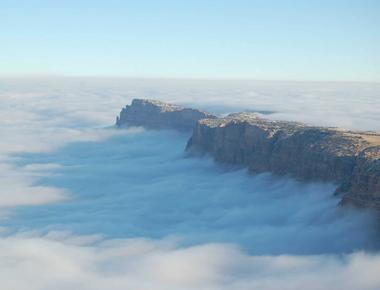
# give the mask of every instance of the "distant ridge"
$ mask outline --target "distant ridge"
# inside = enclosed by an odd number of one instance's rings
[[[180,106],[170,104],[155,100],[145,99],[134,99],[131,104],[123,108],[116,120],[116,126],[120,127],[127,126],[143,126],[148,128],[157,129],[170,128],[184,131],[188,131],[192,130],[198,120],[206,118],[212,119],[217,117],[211,114],[200,110],[180,107]]]

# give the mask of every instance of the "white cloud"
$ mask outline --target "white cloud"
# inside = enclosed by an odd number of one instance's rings
[[[220,244],[207,244],[185,248],[179,247],[170,240],[155,241],[143,239],[138,239],[91,242],[85,237],[81,243],[71,241],[72,236],[66,236],[61,239],[52,239],[48,236],[30,235],[28,236],[14,236],[0,239],[0,280],[4,289],[24,290],[43,289],[116,289],[227,289],[231,290],[250,289],[325,289],[348,290],[352,289],[375,290],[380,286],[380,279],[378,272],[380,265],[380,256],[376,254],[369,254],[362,252],[341,256],[330,255],[302,256],[279,255],[275,256],[249,256],[232,245]]]
[[[355,129],[380,130],[379,84],[334,84],[318,83],[181,81],[159,80],[91,80],[87,79],[35,80],[0,81],[0,215],[2,223],[0,242],[0,274],[1,288],[19,290],[28,289],[166,289],[347,289],[374,290],[380,288],[378,273],[380,258],[378,253],[365,252],[377,237],[372,228],[371,219],[366,215],[335,211],[337,198],[329,197],[334,187],[328,184],[301,184],[289,179],[279,179],[264,175],[248,178],[243,171],[227,172],[219,170],[208,160],[179,160],[178,142],[184,141],[183,137],[172,137],[174,143],[164,143],[169,135],[149,135],[138,130],[129,132],[101,129],[113,124],[116,113],[134,97],[157,98],[184,104],[197,105],[222,113],[244,109],[273,111],[271,118],[305,121],[313,124],[341,126]],[[104,225],[144,236],[144,232],[164,239],[100,239],[102,235],[108,233]],[[34,205],[43,218],[28,215],[25,221],[19,206]],[[27,158],[25,152],[50,152],[51,159]],[[96,145],[83,148],[65,145],[79,141],[91,141]],[[59,207],[63,201],[77,205],[75,212]],[[56,225],[71,227],[76,234],[53,230]],[[81,236],[80,231],[89,228],[95,230],[91,236]],[[128,198],[120,194],[120,187],[129,193]],[[26,232],[16,233],[19,223]],[[133,138],[124,137],[132,132],[138,134]],[[91,183],[81,186],[81,178]],[[178,234],[182,239],[166,238]],[[93,162],[85,163],[87,156]],[[50,210],[42,206],[49,203]],[[156,156],[166,151],[168,155]]]
[[[0,196],[0,209],[6,207],[11,207],[19,205],[34,205],[60,201],[64,199],[66,195],[65,191],[59,188],[44,186],[38,186],[33,184],[33,174],[37,174],[36,169],[42,169],[36,167],[33,171],[30,165],[25,171],[19,168],[13,167],[7,164],[0,163],[0,173],[1,171],[0,180],[1,187]]]

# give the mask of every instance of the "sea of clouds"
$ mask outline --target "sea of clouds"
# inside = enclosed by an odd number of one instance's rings
[[[338,207],[339,198],[333,196],[335,184],[303,183],[287,178],[263,174],[250,177],[244,169],[225,168],[215,164],[208,158],[190,158],[183,152],[188,136],[172,131],[147,131],[141,128],[118,130],[112,128],[117,113],[135,97],[155,98],[187,105],[195,105],[221,114],[243,110],[258,110],[270,118],[303,121],[311,124],[345,127],[351,129],[379,131],[380,127],[380,85],[365,83],[299,83],[277,82],[110,79],[4,79],[0,80],[0,230],[0,283],[2,289],[269,289],[380,289],[380,263],[378,227],[372,214]]]

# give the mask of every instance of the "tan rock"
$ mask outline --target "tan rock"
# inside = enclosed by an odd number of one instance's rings
[[[356,132],[334,128],[315,127],[296,122],[276,121],[265,119],[254,113],[244,113],[232,114],[223,118],[218,118],[211,114],[195,109],[184,108],[154,100],[135,99],[130,106],[126,106],[121,112],[116,123],[117,127],[130,126],[142,126],[155,129],[170,128],[184,131],[193,129],[193,133],[187,145],[188,152],[207,153],[214,157],[216,161],[232,165],[247,166],[251,172],[256,173],[269,171],[279,175],[288,175],[298,179],[313,181],[326,181],[335,182],[338,186],[336,193],[344,194],[341,204],[351,204],[362,207],[372,207],[380,210],[380,134],[372,132]]]
[[[334,128],[312,127],[300,123],[268,120],[260,117],[253,113],[241,113],[239,114],[232,114],[224,118],[200,120],[194,129],[193,134],[187,145],[187,150],[206,152],[214,157],[216,161],[230,164],[247,166],[251,172],[257,173],[269,171],[279,175],[288,175],[300,179],[318,181],[329,181],[336,182],[339,186],[336,193],[347,193],[342,202],[368,207],[380,208],[380,134],[368,132],[355,132]]]
[[[172,128],[185,131],[192,129],[197,121],[204,118],[217,118],[213,115],[196,109],[185,108],[155,100],[141,99],[134,99],[131,104],[123,108],[116,120],[116,126],[120,127],[127,126],[143,126],[149,128],[157,129]]]

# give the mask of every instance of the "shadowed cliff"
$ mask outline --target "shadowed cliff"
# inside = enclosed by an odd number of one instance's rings
[[[279,175],[287,175],[304,180],[334,181],[338,186],[336,193],[344,194],[341,203],[380,209],[380,135],[372,132],[356,132],[334,128],[316,127],[294,122],[276,121],[265,119],[254,113],[245,113],[231,114],[222,118],[217,118],[213,115],[194,109],[187,109],[157,101],[147,100],[133,100],[132,104],[123,109],[117,120],[117,126],[122,127],[123,125],[144,126],[150,128],[171,128],[183,130],[194,129],[186,148],[189,152],[207,153],[214,157],[216,161],[228,164],[247,166],[251,172],[256,173],[269,171]]]
[[[116,120],[116,125],[119,127],[128,126],[143,126],[147,128],[157,129],[170,128],[185,131],[191,131],[198,120],[206,118],[217,118],[214,115],[200,110],[195,109],[185,108],[155,100],[141,99],[134,99],[130,105],[123,108]]]
[[[342,200],[343,204],[350,203],[359,206],[380,208],[380,135],[374,133],[346,131],[334,128],[324,128],[308,126],[300,123],[267,120],[251,113],[242,113],[238,114],[232,114],[227,117],[213,120],[205,119],[198,122],[194,129],[193,134],[187,145],[187,150],[195,150],[211,154],[217,161],[230,164],[245,165],[254,173],[269,171],[279,175],[288,175],[305,180],[313,180],[332,181],[338,184],[337,192],[346,194]]]

